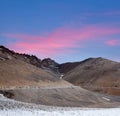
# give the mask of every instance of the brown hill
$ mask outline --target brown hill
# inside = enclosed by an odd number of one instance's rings
[[[64,73],[64,74],[68,72],[76,67],[81,63],[79,62],[67,62],[69,63],[64,63],[59,65],[59,69],[60,73]]]
[[[55,74],[53,71],[49,70],[45,70],[42,68],[41,67],[41,60],[34,56],[32,56],[24,54],[19,54],[12,51],[2,46],[0,46],[0,88],[7,88],[12,87],[10,88],[19,87],[37,86],[60,86],[65,85],[63,86],[72,85],[67,82],[63,80],[59,79],[59,75]]]
[[[9,60],[14,59],[12,60],[17,59],[19,59],[20,60],[28,63],[34,65],[38,67],[41,67],[41,59],[40,59],[33,55],[23,54],[15,53],[14,51],[10,50],[7,48],[3,46],[0,46],[0,59],[2,60],[6,60],[4,59]]]
[[[60,65],[53,60],[49,58],[46,58],[42,60],[38,58],[34,55],[23,54],[17,53],[11,50],[10,50],[7,48],[3,46],[0,46],[0,59],[3,60],[9,60],[13,59],[14,60],[18,59],[25,62],[35,66],[46,70],[50,70],[54,72],[55,73],[59,72],[58,71],[58,65]]]
[[[69,62],[61,64],[59,64],[59,69],[60,73],[64,73],[64,74],[68,72],[76,67],[81,64],[87,61],[92,59],[93,58],[89,58],[81,62]]]
[[[32,86],[54,86],[69,85],[68,83],[63,80],[60,80],[54,73],[46,71],[40,68],[38,68],[25,62],[18,60],[8,60],[4,61],[0,61],[0,87],[15,87]]]
[[[100,92],[104,92],[109,94],[120,95],[120,63],[105,59],[101,58],[91,58],[79,63],[79,65],[72,69],[68,72],[64,74],[64,79],[72,83],[72,84],[80,86],[86,88],[86,89],[95,91]]]
[[[33,55],[21,54],[15,53],[15,52],[8,49],[3,46],[0,46],[0,93],[5,94],[3,95],[20,101],[33,103],[46,105],[61,106],[73,106],[78,107],[76,106],[85,107],[114,107],[119,106],[120,102],[120,97],[109,96],[96,93],[83,89],[79,87],[74,86],[68,82],[78,85],[91,90],[96,90],[96,86],[100,88],[102,91],[101,87],[110,88],[114,81],[119,83],[119,78],[118,80],[117,75],[119,76],[119,63],[110,61],[105,59],[97,58],[99,59],[88,59],[82,62],[70,63],[63,64],[61,65],[57,63],[53,60],[49,58],[44,59],[42,60]],[[63,75],[59,72],[61,72],[65,74],[64,78],[70,82],[60,79],[61,75]],[[119,89],[119,84],[115,83],[116,84],[118,84],[113,87]],[[116,77],[113,79],[112,73],[116,74]]]

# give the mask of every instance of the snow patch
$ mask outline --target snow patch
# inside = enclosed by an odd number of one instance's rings
[[[110,101],[110,99],[105,97],[101,97],[105,100],[108,101]]]
[[[119,109],[115,108],[117,109],[102,109],[98,110],[100,109],[97,109],[93,110],[95,109],[87,110],[77,110],[63,111],[65,110],[61,111],[53,111],[37,110],[22,110],[18,109],[10,110],[1,110],[0,112],[0,116],[119,116],[120,114],[120,109],[118,108]]]
[[[62,79],[64,75],[62,73],[60,76],[60,79]]]
[[[66,108],[62,107],[60,108],[54,107],[54,108],[40,105],[42,106],[39,107],[34,104],[32,104],[24,103],[13,100],[6,98],[2,95],[0,93],[0,107],[3,107],[1,108],[0,109],[0,116],[120,116],[120,108],[101,109],[93,108]]]

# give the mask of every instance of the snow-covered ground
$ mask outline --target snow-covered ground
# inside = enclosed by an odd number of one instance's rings
[[[98,109],[82,108],[66,108],[60,107],[62,108],[56,107],[52,107],[41,105],[29,104],[20,102],[6,98],[2,95],[0,95],[0,116],[120,116],[120,108],[104,109]]]
[[[57,110],[51,111],[35,110],[21,110],[15,109],[13,110],[1,110],[0,112],[0,116],[120,116],[120,109],[95,109],[83,110],[85,109],[81,110],[75,110],[71,111],[73,110],[67,111],[62,110],[64,111],[59,110],[61,111]]]

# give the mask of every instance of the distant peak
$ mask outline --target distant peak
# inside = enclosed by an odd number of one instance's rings
[[[57,63],[53,60],[50,58],[46,58],[42,60],[42,64],[45,65],[58,65],[58,63]]]
[[[98,57],[96,58],[95,59],[105,60],[104,59],[106,58]]]
[[[4,46],[0,45],[0,48],[6,48]]]
[[[90,58],[86,59],[80,62],[82,63],[95,59],[93,58]]]
[[[104,59],[102,57],[98,57],[97,59]]]
[[[50,58],[46,58],[41,61],[54,61]]]
[[[99,58],[94,58],[95,60],[102,61],[107,61],[105,60],[109,61],[111,60],[101,57],[97,57]]]

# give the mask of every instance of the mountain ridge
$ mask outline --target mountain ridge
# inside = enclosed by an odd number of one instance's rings
[[[120,95],[120,64],[119,62],[115,62],[111,60],[105,59],[100,57],[98,58],[94,58],[81,63],[81,64],[76,67],[68,72],[64,77],[64,79],[68,81],[77,86],[80,86],[89,90],[93,90],[94,91],[107,93],[109,94]]]
[[[54,106],[75,107],[115,107],[119,106],[120,102],[120,93],[119,84],[120,80],[113,76],[115,73],[115,75],[120,76],[119,70],[118,70],[120,67],[119,63],[109,60],[101,58],[90,58],[83,61],[79,62],[68,63],[60,64],[49,58],[46,58],[42,60],[33,55],[22,54],[16,53],[2,46],[1,48],[0,46],[0,94],[2,94],[6,97],[19,101],[30,103],[31,103]],[[104,73],[107,74],[107,78],[102,77],[101,75],[103,72],[103,67],[105,67],[105,71],[109,71]],[[104,87],[106,84],[109,89],[109,91],[105,89],[96,87],[96,84],[102,86],[100,87]],[[115,84],[114,87],[115,89],[108,87],[112,85]],[[113,83],[114,81],[114,77],[118,83]],[[112,74],[110,78],[111,71],[113,75]],[[108,94],[113,94],[111,95],[106,95]],[[113,68],[114,70],[110,70]],[[105,80],[103,81],[100,80]],[[119,95],[117,96],[114,95]]]
[[[40,70],[46,72],[44,73],[48,73],[53,77],[59,79],[65,80],[64,84],[65,83],[69,85],[70,85],[70,83],[76,86],[79,86],[92,91],[99,92],[116,95],[120,95],[119,89],[120,87],[120,63],[100,57],[96,58],[89,58],[82,61],[76,62],[69,62],[60,64],[49,58],[42,59],[42,60],[33,55],[24,54],[20,54],[10,50],[7,48],[3,46],[0,46],[0,61],[2,65],[2,61],[7,61],[11,67],[12,69],[16,64],[18,69],[23,66],[20,64],[22,64],[25,66],[29,64],[31,68],[31,64],[33,69],[34,69],[33,65],[34,66]],[[5,72],[5,69],[4,70],[2,66],[0,70]],[[9,72],[10,69],[5,68],[8,69],[9,75],[13,75]],[[17,65],[17,62],[23,62],[23,63],[19,64],[19,63]],[[27,69],[28,65],[26,68],[23,68],[24,70]],[[3,66],[5,65],[3,62]],[[16,74],[18,73],[20,75],[18,71]],[[38,78],[38,77],[39,76],[35,77]],[[10,63],[11,61],[11,65]]]

